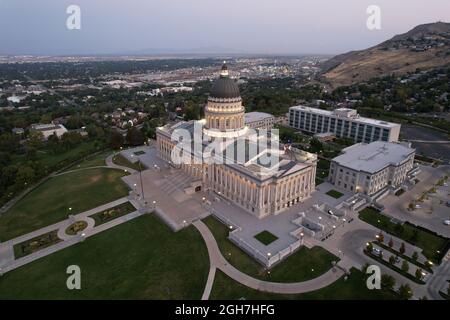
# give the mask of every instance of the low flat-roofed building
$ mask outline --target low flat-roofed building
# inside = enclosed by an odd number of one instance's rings
[[[408,173],[414,168],[414,163],[415,149],[411,148],[409,144],[405,143],[376,141],[369,144],[359,143],[344,149],[342,154],[332,159],[330,167],[329,181],[338,188],[357,193],[362,193],[369,196],[375,196],[389,189],[395,190],[401,186],[408,177]]]
[[[49,124],[32,124],[30,128],[31,133],[32,132],[40,132],[43,134],[43,138],[47,141],[48,137],[54,134],[59,138],[65,133],[69,131],[61,124],[55,124],[51,123]]]
[[[369,143],[375,141],[398,141],[401,126],[400,124],[362,117],[353,109],[343,108],[339,108],[332,111],[302,106],[294,106],[289,109],[289,126],[299,130],[311,133],[325,133],[329,132],[334,134],[337,138],[348,138],[355,142],[360,142]]]
[[[267,113],[261,112],[248,112],[250,113],[245,113],[245,125],[252,129],[265,129],[269,130],[273,128],[275,121],[275,117],[272,115]]]

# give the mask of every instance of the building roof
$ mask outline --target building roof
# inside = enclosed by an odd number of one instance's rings
[[[245,122],[248,123],[249,123],[262,120],[268,118],[273,118],[273,115],[267,113],[261,112],[248,112],[250,113],[245,113]]]
[[[367,144],[362,143],[353,145],[343,150],[343,154],[331,160],[350,169],[372,173],[377,172],[390,165],[397,165],[401,163],[413,153],[416,151],[403,143],[377,141]]]
[[[61,124],[56,124],[50,123],[52,124],[32,124],[31,126],[31,130],[44,132],[47,131],[53,131],[63,129],[61,130],[67,131],[67,129]]]

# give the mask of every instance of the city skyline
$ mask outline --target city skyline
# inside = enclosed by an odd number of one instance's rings
[[[380,0],[375,3],[368,1],[347,0],[336,3],[324,0],[316,1],[281,1],[276,3],[270,0],[257,1],[247,0],[244,5],[234,0],[220,5],[215,1],[204,1],[197,3],[190,1],[172,1],[168,3],[158,0],[146,2],[139,0],[128,1],[127,6],[123,6],[120,1],[92,1],[80,0],[76,2],[65,0],[56,2],[41,0],[31,3],[21,0],[1,0],[0,5],[0,39],[2,43],[0,54],[18,55],[23,54],[41,55],[150,54],[203,53],[220,54],[335,54],[362,49],[375,45],[397,34],[406,32],[419,24],[450,20],[450,2],[443,0],[434,0],[432,6],[422,1],[403,1],[394,3],[384,0]],[[81,10],[81,30],[70,30],[65,26],[68,15],[65,10],[71,5],[78,5]],[[378,5],[381,10],[381,29],[370,31],[366,25],[368,15],[366,11],[370,5]]]

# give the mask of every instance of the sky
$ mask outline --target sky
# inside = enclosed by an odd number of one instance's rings
[[[62,55],[147,53],[152,50],[183,53],[215,51],[219,52],[275,54],[334,54],[366,48],[377,44],[397,34],[406,32],[419,24],[440,21],[450,22],[450,0],[214,0],[0,0],[0,54]],[[81,30],[69,30],[65,24],[69,15],[66,11],[69,5],[78,5],[81,11]],[[370,5],[379,5],[381,16],[381,30],[369,30],[365,24],[369,16],[366,11]]]

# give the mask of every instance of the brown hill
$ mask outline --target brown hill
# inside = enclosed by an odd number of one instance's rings
[[[439,23],[426,24],[420,25],[406,33],[396,36],[391,39],[369,49],[358,51],[354,51],[337,56],[329,60],[322,64],[323,74],[324,79],[333,87],[352,84],[366,81],[372,78],[390,75],[399,75],[416,71],[418,68],[423,70],[450,65],[450,23],[437,22]]]

